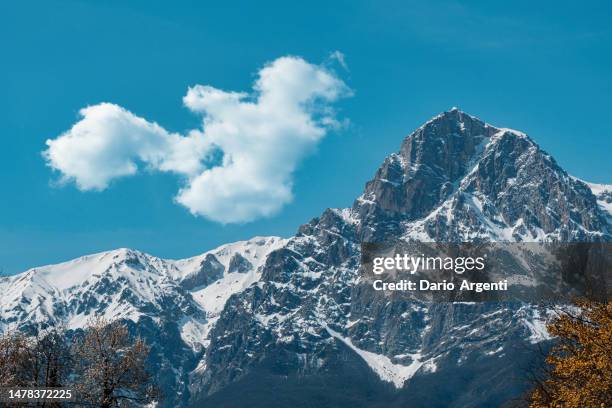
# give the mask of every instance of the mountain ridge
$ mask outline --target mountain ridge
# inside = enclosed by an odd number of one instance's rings
[[[164,260],[136,251],[121,249],[83,257],[95,261],[85,272],[75,266],[73,274],[58,282],[58,287],[44,279],[33,279],[53,266],[39,267],[0,281],[0,330],[61,321],[77,331],[93,312],[130,322],[134,331],[148,333],[162,381],[177,397],[167,402],[168,406],[216,403],[239,407],[233,386],[257,390],[257,384],[280,381],[279,401],[290,397],[297,384],[315,384],[321,379],[359,394],[366,391],[389,406],[401,406],[428,387],[458,372],[467,383],[450,381],[438,406],[479,406],[478,401],[499,404],[522,392],[517,384],[506,390],[482,390],[462,393],[462,387],[479,388],[478,380],[501,374],[516,375],[512,352],[515,345],[545,342],[550,338],[545,330],[546,310],[529,304],[428,304],[418,301],[408,302],[372,293],[359,280],[360,242],[380,242],[399,237],[403,240],[455,242],[473,241],[568,242],[610,241],[612,186],[588,184],[570,176],[545,152],[523,132],[492,126],[455,108],[429,120],[403,140],[399,151],[388,156],[350,208],[328,209],[299,228],[291,238],[261,237],[226,245],[185,260]],[[332,398],[314,386],[306,398]],[[359,406],[354,399],[334,401],[335,406]],[[64,272],[79,263],[76,259],[55,267]],[[276,405],[255,392],[254,401]],[[159,337],[174,339],[166,344],[159,343]],[[352,383],[343,380],[351,370]]]
[[[61,263],[32,268],[20,274],[0,278],[0,289],[3,301],[0,305],[0,316],[4,317],[11,313],[6,308],[6,304],[30,303],[36,294],[27,291],[35,287],[50,295],[56,295],[58,299],[65,300],[66,295],[88,286],[95,285],[108,278],[115,279],[121,278],[130,279],[127,283],[128,287],[139,290],[140,298],[154,301],[154,295],[149,288],[139,283],[145,276],[161,290],[166,286],[181,288],[190,279],[199,273],[204,275],[211,272],[203,268],[207,256],[213,256],[225,272],[232,273],[229,267],[233,256],[239,256],[249,262],[249,268],[258,268],[268,252],[284,241],[279,237],[255,237],[248,240],[225,244],[196,256],[177,260],[159,258],[137,250],[122,248],[87,255]],[[121,314],[111,314],[106,318],[130,318],[137,321],[139,315]],[[53,319],[51,307],[44,307],[48,314],[37,316],[41,319]],[[69,327],[81,325],[85,322],[80,319],[73,325],[65,321]],[[27,302],[19,301],[15,302],[15,297],[28,298]],[[30,316],[24,316],[23,321],[32,320]],[[222,274],[214,280],[223,278]],[[133,279],[138,272],[138,279]],[[17,310],[24,309],[18,306]]]

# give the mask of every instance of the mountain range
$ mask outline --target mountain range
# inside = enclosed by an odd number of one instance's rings
[[[360,279],[361,243],[393,240],[438,242],[612,242],[612,186],[587,183],[569,175],[525,133],[496,127],[454,108],[429,120],[402,141],[399,151],[388,156],[350,208],[330,209],[300,227],[292,238],[259,237],[222,246],[186,260],[166,260],[126,248],[85,256],[60,264],[34,268],[17,275],[0,278],[0,331],[16,330],[33,331],[59,325],[69,330],[81,330],[93,314],[124,321],[153,346],[150,364],[166,396],[160,406],[269,407],[470,407],[511,405],[528,388],[525,369],[537,359],[534,349],[551,341],[545,327],[548,310],[540,305],[521,302],[457,302],[429,303],[372,291]]]

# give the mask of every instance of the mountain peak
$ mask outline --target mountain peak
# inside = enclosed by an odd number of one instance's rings
[[[403,233],[401,223],[414,223],[407,232],[420,239],[465,240],[478,238],[510,241],[539,239],[569,241],[596,239],[607,232],[606,214],[601,212],[594,197],[584,194],[585,189],[576,183],[554,160],[523,132],[494,126],[455,108],[434,117],[405,138],[399,151],[387,157],[372,180],[368,182],[363,195],[356,200],[353,209],[362,221],[363,239],[382,239],[388,234],[395,236]],[[384,231],[371,225],[384,219]],[[379,237],[371,231],[383,232]]]
[[[480,123],[484,125],[484,122],[477,117],[466,112],[462,110],[457,107],[452,107],[448,110],[444,111],[433,117],[424,124],[421,128],[434,123],[438,123],[447,121],[462,122],[466,122],[475,121]]]
[[[513,136],[530,139],[526,133],[510,128],[495,126],[485,122],[478,117],[462,110],[455,106],[453,106],[448,110],[440,113],[429,120],[416,130],[413,134],[424,128],[434,126],[439,126],[444,123],[453,124],[462,130],[464,130],[469,127],[475,125],[477,129],[487,129],[486,135],[488,136],[501,135],[505,133],[509,133]]]

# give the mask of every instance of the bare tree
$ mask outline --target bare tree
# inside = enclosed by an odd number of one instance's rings
[[[64,336],[64,331],[55,328],[39,332],[36,336],[28,336],[19,332],[6,333],[0,336],[0,386],[14,388],[45,388],[64,387],[68,385],[69,376],[72,369],[71,364],[69,347]],[[61,403],[57,401],[42,401],[38,402],[12,404],[16,406],[60,407]]]
[[[10,332],[3,334],[0,338],[0,387],[5,387],[28,386],[31,382],[29,365],[29,359],[31,344],[26,336],[18,332]]]
[[[76,340],[73,349],[73,356],[75,363],[76,382],[75,387],[78,398],[91,405],[103,408],[131,405],[133,403],[142,404],[154,401],[160,396],[157,389],[153,384],[152,378],[145,368],[150,349],[142,339],[138,338],[132,339],[126,325],[118,322],[110,323],[106,320],[101,318],[91,320],[82,337]]]
[[[68,385],[73,364],[70,347],[65,336],[65,330],[57,328],[53,328],[44,332],[36,336],[34,345],[35,347],[34,353],[38,364],[36,385],[43,386],[48,388],[57,387],[64,387]]]

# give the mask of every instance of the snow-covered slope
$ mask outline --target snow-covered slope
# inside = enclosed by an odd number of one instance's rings
[[[597,199],[598,204],[602,210],[604,210],[608,215],[609,222],[612,223],[612,184],[598,184],[585,182],[591,190]]]
[[[136,322],[144,315],[156,320],[163,311],[171,311],[187,326],[205,322],[210,326],[209,318],[222,307],[229,296],[242,290],[259,279],[261,266],[270,252],[282,245],[283,239],[276,237],[257,237],[250,240],[227,244],[198,256],[183,260],[165,260],[134,250],[124,248],[85,256],[63,263],[34,268],[20,274],[0,279],[0,330],[30,326],[63,325],[69,328],[83,327],[89,317],[95,314],[111,320],[128,319]],[[209,276],[207,283],[216,289],[207,294],[205,285],[198,287],[186,287],[186,281],[199,274]],[[217,274],[210,277],[211,271],[201,267],[206,259],[219,263]]]
[[[194,257],[181,260],[162,259],[137,251],[124,248],[85,256],[63,263],[34,268],[18,275],[0,278],[0,331],[19,330],[31,332],[53,326],[76,330],[84,327],[92,316],[101,316],[111,321],[122,319],[130,324],[134,331],[145,338],[153,347],[154,370],[165,387],[167,406],[185,405],[189,399],[188,386],[189,375],[198,365],[202,366],[201,352],[210,342],[208,337],[228,299],[233,295],[238,294],[260,279],[262,266],[269,254],[283,245],[286,240],[276,237],[256,237],[250,240],[227,244]]]
[[[281,247],[286,240],[276,237],[255,237],[254,239],[224,245],[214,250],[192,258],[177,261],[173,264],[179,272],[178,279],[185,282],[201,273],[203,264],[214,256],[223,269],[223,274],[209,284],[192,287],[190,291],[194,300],[204,312],[205,319],[194,320],[190,319],[185,320],[182,329],[182,336],[185,341],[192,345],[200,344],[205,346],[209,344],[208,333],[217,320],[229,297],[244,290],[259,280],[261,276],[261,269],[269,253]]]

